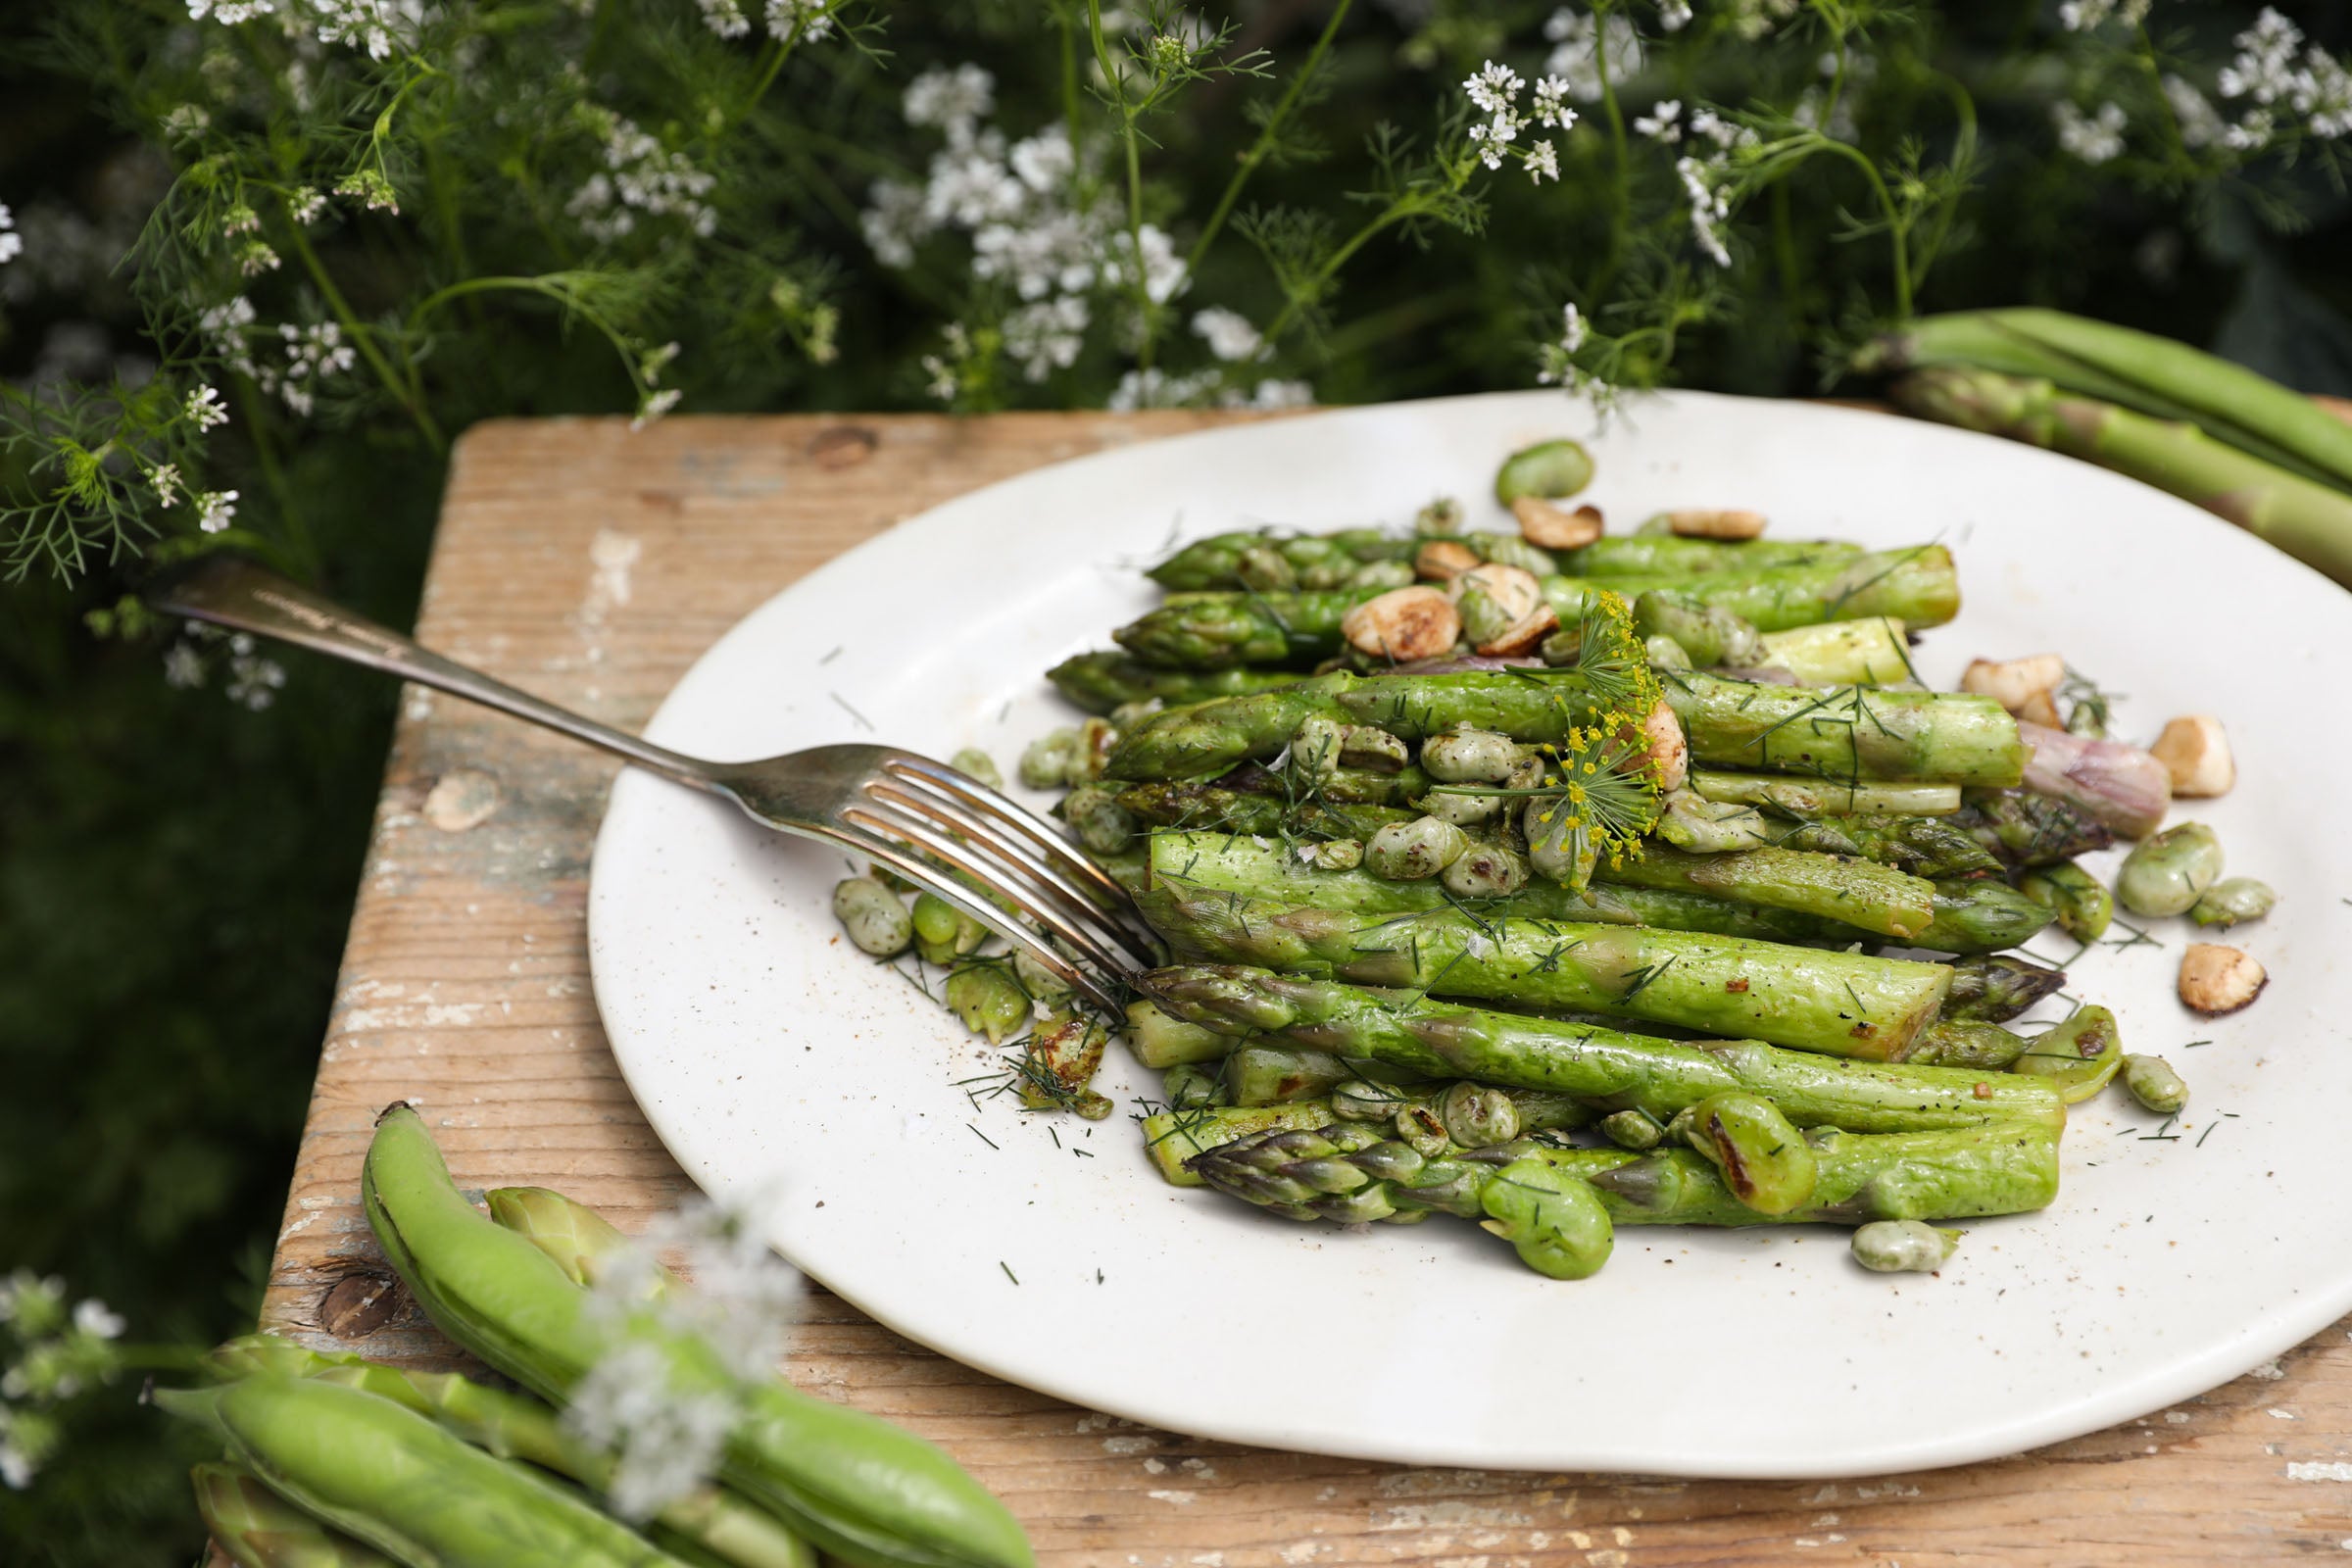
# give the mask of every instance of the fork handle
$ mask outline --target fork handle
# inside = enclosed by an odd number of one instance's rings
[[[158,611],[296,645],[472,701],[593,745],[674,780],[716,793],[727,793],[710,763],[673,752],[554,705],[428,650],[409,638],[372,623],[297,583],[248,561],[224,555],[210,557],[184,574],[146,591],[144,601]]]

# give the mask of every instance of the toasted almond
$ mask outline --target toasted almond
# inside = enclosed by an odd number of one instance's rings
[[[2188,946],[2180,964],[2178,983],[2179,997],[2187,1007],[2209,1017],[2238,1011],[2254,1001],[2267,983],[2267,974],[2261,963],[2242,951],[2226,945],[2196,943]]]
[[[1446,589],[1448,597],[1457,602],[1473,590],[1482,593],[1505,615],[1514,620],[1524,616],[1544,601],[1541,581],[1530,571],[1515,565],[1483,563],[1451,578]]]
[[[1541,497],[1523,496],[1512,501],[1511,509],[1519,522],[1522,536],[1530,543],[1546,550],[1575,550],[1594,542],[1603,532],[1603,515],[1597,508],[1585,504],[1570,511]]]
[[[1349,611],[1342,621],[1343,634],[1353,648],[1369,656],[1400,662],[1439,657],[1451,649],[1461,633],[1460,617],[1446,592],[1426,584],[1387,591]]]
[[[2035,695],[2047,699],[2064,678],[2067,665],[2058,654],[2041,654],[2004,661],[1973,660],[1962,675],[1961,691],[1992,697],[2007,710],[2056,728],[2064,727],[2053,719],[2036,717],[2024,711]]]
[[[1689,753],[1687,737],[1679,719],[1668,705],[1661,699],[1642,723],[1642,731],[1646,753],[1657,771],[1657,787],[1663,792],[1682,788],[1689,780]]]
[[[2016,716],[2023,720],[2054,729],[2064,729],[2064,724],[2049,691],[2040,691],[2033,694],[2016,710]]]
[[[1559,625],[1557,614],[1548,603],[1539,603],[1536,608],[1515,620],[1498,635],[1475,647],[1480,655],[1499,658],[1518,657],[1533,653]]]
[[[2234,761],[2222,722],[2213,715],[2189,715],[2170,720],[2149,751],[2167,767],[2175,797],[2214,797],[2228,793],[2234,783]]]
[[[1416,575],[1426,580],[1448,581],[1482,564],[1481,558],[1469,547],[1457,541],[1441,539],[1424,542],[1416,552],[1413,564]]]
[[[1754,539],[1764,532],[1767,520],[1763,514],[1754,511],[1732,509],[1682,509],[1664,513],[1670,531],[1679,536],[1733,541]]]

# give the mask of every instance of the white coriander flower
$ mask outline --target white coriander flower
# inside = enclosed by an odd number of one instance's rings
[[[751,31],[751,23],[736,0],[697,0],[705,24],[717,36],[730,39],[745,36]]]
[[[1565,101],[1569,94],[1570,84],[1564,76],[1547,74],[1539,78],[1534,86],[1532,101],[1532,115],[1538,124],[1546,127],[1569,128],[1577,122],[1578,114]]]
[[[239,492],[233,489],[221,492],[207,492],[197,495],[195,502],[199,512],[199,526],[203,532],[216,533],[226,530],[234,519]]]
[[[37,1466],[32,1458],[0,1429],[0,1483],[15,1491],[24,1491],[30,1487],[37,1473]],[[0,1417],[5,1417],[6,1411],[0,1411]]]
[[[314,187],[302,186],[287,195],[288,212],[297,223],[307,225],[317,220],[327,206],[327,196]]]
[[[2144,21],[2149,8],[2148,0],[2067,0],[2058,8],[2061,24],[2073,31],[2089,31],[2101,25],[2112,17],[2128,27],[2136,26]]]
[[[1173,295],[1184,274],[1183,262],[1176,256],[1172,239],[1155,225],[1148,223],[1142,225],[1133,238],[1122,232],[1114,241],[1114,257],[1121,273],[1131,282],[1140,246],[1141,275],[1145,294],[1154,303],[1163,303]]]
[[[157,494],[160,507],[167,510],[175,504],[180,477],[175,465],[162,464],[150,470],[149,479]]]
[[[1005,162],[1019,181],[1032,192],[1043,195],[1060,190],[1075,172],[1076,161],[1065,126],[1056,124],[1012,144]]]
[[[2293,59],[2304,38],[2299,27],[2274,8],[2267,7],[2258,15],[2255,24],[2232,39],[2239,53],[2217,76],[2218,85],[2224,97],[2252,97],[2258,104],[2269,105],[2289,94],[2294,86]]]
[[[1557,182],[1559,175],[1556,147],[1553,142],[1546,140],[1536,143],[1529,149],[1524,159],[1524,166],[1533,182],[1540,186],[1544,178],[1548,177]]]
[[[2352,74],[2338,59],[2316,47],[2307,52],[2303,68],[2297,74],[2289,98],[2294,109],[2307,117],[2310,132],[2322,137],[2334,138],[2352,134]]]
[[[1237,393],[1219,399],[1223,406],[1260,410],[1277,410],[1307,407],[1314,403],[1314,394],[1310,383],[1305,381],[1265,378],[1258,381],[1245,399]]]
[[[1660,25],[1667,32],[1679,31],[1692,20],[1693,12],[1689,0],[1661,0],[1658,10]]]
[[[1601,24],[1594,17],[1564,7],[1554,11],[1544,26],[1544,36],[1555,45],[1545,63],[1545,73],[1564,78],[1568,85],[1567,96],[1579,102],[1597,102],[1602,96],[1602,54],[1605,46],[1606,70],[1612,81],[1622,80],[1642,70],[1642,54],[1639,35],[1630,20],[1622,12],[1612,11]]]
[[[927,354],[921,357],[920,365],[926,375],[926,393],[943,403],[952,401],[960,387],[956,369],[939,356]]]
[[[2184,145],[2193,150],[2222,143],[2225,135],[2225,124],[2219,113],[2197,88],[2177,74],[2168,74],[2162,77],[2162,88]]]
[[[1649,114],[1638,118],[1632,122],[1636,132],[1645,137],[1667,144],[1679,142],[1683,132],[1679,122],[1682,106],[1680,100],[1663,100],[1654,105]]]
[[[357,197],[368,211],[386,210],[397,216],[399,209],[395,191],[384,174],[376,169],[364,169],[344,177],[334,186],[335,194]]]
[[[203,134],[211,126],[210,114],[204,108],[194,105],[181,105],[174,108],[164,117],[160,125],[168,140],[176,141],[191,140]]]
[[[1239,313],[1222,307],[1207,307],[1196,313],[1191,319],[1192,330],[1204,341],[1213,355],[1221,361],[1238,362],[1256,358],[1264,347],[1261,335],[1251,322]]]
[[[1174,377],[1155,367],[1146,369],[1132,369],[1124,373],[1105,405],[1110,412],[1134,412],[1141,409],[1187,407],[1197,405],[1220,379],[1218,371],[1208,370]]]
[[[640,374],[648,385],[658,385],[661,377],[668,366],[676,360],[681,352],[681,345],[675,341],[670,341],[660,347],[646,352],[640,363]]]
[[[275,692],[284,686],[286,679],[285,670],[272,660],[252,654],[249,650],[239,650],[232,655],[226,691],[230,700],[254,711],[264,710],[273,703]]]
[[[766,0],[764,16],[768,31],[776,37],[792,37],[796,32],[803,41],[817,42],[829,36],[833,27],[832,11],[836,0]]]
[[[175,641],[164,653],[165,678],[169,686],[183,689],[192,689],[204,685],[206,673],[203,658],[191,642]]]
[[[1078,295],[1066,295],[1021,307],[1006,318],[1004,323],[1004,352],[1022,364],[1026,378],[1033,382],[1043,381],[1054,369],[1070,368],[1084,345],[1083,335],[1092,316],[1086,300]]]
[[[22,253],[24,246],[23,236],[16,231],[15,222],[12,211],[6,204],[0,204],[0,265],[5,265]]]
[[[1731,267],[1731,257],[1722,236],[1721,224],[1728,217],[1729,197],[1710,183],[1715,172],[1698,158],[1685,157],[1677,161],[1676,171],[1686,188],[1693,235],[1700,246],[1720,268]]]
[[[238,234],[258,231],[260,224],[259,214],[249,205],[241,201],[231,205],[222,217],[222,229],[225,234],[233,236]]]
[[[1475,107],[1489,115],[1509,116],[1523,85],[1522,80],[1512,69],[1488,60],[1478,73],[1465,79],[1462,88]]]
[[[2098,166],[2112,160],[2124,152],[2127,116],[2121,106],[2111,101],[2102,105],[2094,117],[2086,117],[2071,102],[2060,101],[2052,106],[2052,116],[2060,148],[2087,165]]]
[[[272,14],[275,9],[274,0],[186,0],[189,20],[199,22],[209,19],[225,25],[235,25],[259,17]]]
[[[909,124],[941,128],[953,141],[967,138],[993,108],[994,74],[975,64],[966,63],[950,71],[936,69],[922,73],[909,83],[903,101],[903,114]]]
[[[904,268],[913,264],[915,244],[932,227],[925,214],[925,196],[923,188],[910,182],[886,178],[876,181],[869,191],[868,205],[860,217],[860,230],[874,256],[886,266]]]
[[[1563,353],[1573,355],[1582,348],[1587,339],[1588,328],[1576,304],[1569,303],[1563,306],[1563,327],[1560,344]]]
[[[125,1326],[124,1319],[108,1309],[103,1301],[94,1298],[81,1300],[74,1307],[73,1318],[74,1328],[82,1334],[101,1340],[112,1340],[120,1337]]]
[[[633,430],[641,430],[649,424],[657,421],[675,408],[682,398],[682,389],[671,388],[653,392],[643,399],[629,426]]]
[[[184,411],[187,416],[196,423],[200,431],[208,431],[229,421],[229,415],[216,389],[206,383],[189,392],[184,404]]]
[[[245,276],[256,276],[275,270],[281,265],[280,259],[271,247],[263,241],[256,239],[246,243],[238,252],[239,268]]]
[[[2240,120],[2228,125],[2224,133],[2224,144],[2234,151],[2255,152],[2268,147],[2277,136],[2276,118],[2269,109],[2256,107],[2247,111]]]
[[[656,1343],[626,1340],[605,1354],[569,1393],[563,1423],[588,1443],[619,1455],[607,1495],[621,1517],[642,1521],[690,1493],[715,1469],[727,1437],[739,1414],[733,1396],[715,1392],[686,1394],[671,1388],[669,1358]]]

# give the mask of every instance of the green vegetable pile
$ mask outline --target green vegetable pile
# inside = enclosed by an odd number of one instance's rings
[[[689,1564],[813,1568],[822,1557],[866,1568],[1025,1568],[1034,1560],[1019,1526],[1000,1503],[936,1447],[875,1417],[792,1390],[665,1310],[690,1291],[664,1270],[619,1298],[597,1292],[621,1265],[628,1243],[595,1212],[540,1188],[492,1191],[486,1216],[458,1190],[419,1116],[398,1105],[380,1120],[364,1171],[364,1206],[379,1244],[433,1323],[522,1391],[310,1350],[293,1341],[261,1334],[230,1342],[207,1357],[208,1386],[157,1392],[157,1403],[219,1436],[226,1460],[196,1468],[197,1501],[218,1544],[242,1568],[665,1568]],[[715,1422],[717,1480],[683,1477],[653,1497],[633,1496],[612,1452],[563,1411],[594,1374],[625,1368],[635,1421],[675,1415],[683,1444],[698,1424]]]
[[[1577,1279],[1601,1266],[1619,1224],[1855,1225],[1855,1261],[1876,1272],[1940,1268],[1958,1236],[1930,1224],[2037,1209],[2056,1198],[2066,1109],[2117,1079],[2147,1109],[2178,1114],[2188,1088],[2165,1061],[2126,1054],[2113,1013],[2089,1004],[2035,1029],[2018,1021],[2067,977],[2013,951],[2050,926],[2095,942],[2116,909],[2226,925],[2268,912],[2271,891],[2248,878],[2222,883],[2219,840],[2195,822],[2157,832],[2173,792],[2218,794],[2233,775],[2217,718],[2177,719],[2150,751],[2106,736],[2107,701],[2053,655],[1972,666],[1961,693],[1926,690],[1908,656],[1914,634],[1958,612],[1952,558],[1937,544],[1870,553],[1848,543],[1765,541],[1755,513],[1687,510],[1609,536],[1596,511],[1560,505],[1591,481],[1590,456],[1561,440],[1511,457],[1494,486],[1520,531],[1477,531],[1453,501],[1425,508],[1412,533],[1224,534],[1188,544],[1150,571],[1167,601],[1050,676],[1091,718],[1034,742],[1018,764],[1024,786],[1067,789],[1057,808],[1085,849],[1128,887],[1177,961],[1139,976],[1121,1026],[1164,1097],[1140,1119],[1158,1173],[1301,1220],[1415,1222],[1438,1210],[1477,1220],[1543,1274]],[[947,1002],[993,1042],[1014,1037],[1038,979],[983,947],[925,935],[925,907],[861,877],[841,883],[835,906],[860,948],[950,965]],[[1076,1013],[1055,1012],[1014,1051],[1015,1080],[1056,1086],[1025,1103],[1106,1109],[1084,1081],[1102,1055],[1066,1050]],[[2236,949],[2197,946],[2180,978],[2183,1003],[2219,1014],[2253,999],[2262,968]],[[2110,894],[2077,858],[2138,837]]]

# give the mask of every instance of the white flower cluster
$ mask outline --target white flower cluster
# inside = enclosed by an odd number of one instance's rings
[[[258,315],[249,300],[241,294],[200,313],[197,329],[207,348],[225,368],[251,378],[265,394],[278,396],[295,415],[307,416],[313,412],[318,383],[351,370],[356,363],[355,347],[345,341],[341,325],[331,320],[305,325],[281,322],[275,329],[283,351],[282,360],[267,361],[257,357],[252,341]],[[214,389],[206,385],[188,398],[185,412],[203,431],[229,417]]]
[[[1546,74],[1564,80],[1566,97],[1587,104],[1601,100],[1604,69],[1611,80],[1622,80],[1641,70],[1643,57],[1640,34],[1623,11],[1612,11],[1603,19],[1563,7],[1554,11],[1544,24],[1544,36],[1554,45],[1545,62]],[[1670,31],[1681,25],[1680,22],[1667,23]],[[1689,8],[1681,7],[1684,22],[1688,20]]]
[[[0,1485],[19,1491],[28,1488],[61,1436],[57,1425],[38,1408],[65,1400],[114,1377],[121,1359],[110,1344],[123,1332],[124,1321],[94,1298],[68,1306],[64,1281],[20,1269],[0,1281],[0,1322],[14,1343],[15,1354],[0,1375]]]
[[[308,34],[324,44],[347,45],[364,50],[371,59],[386,59],[397,49],[411,52],[433,14],[424,0],[186,0],[190,21],[212,21],[224,25],[237,25],[264,17],[275,17],[290,38]]]
[[[1685,118],[1680,100],[1667,100],[1654,105],[1648,114],[1635,121],[1636,131],[1665,145],[1679,144],[1687,133],[1695,152],[1678,159],[1675,167],[1689,201],[1693,234],[1702,249],[1721,267],[1729,267],[1732,261],[1721,230],[1729,218],[1733,153],[1758,144],[1756,131],[1729,121],[1702,105]]]
[[[1529,125],[1565,130],[1575,123],[1578,114],[1566,104],[1571,84],[1559,74],[1548,74],[1536,81],[1529,110],[1522,112],[1517,101],[1525,84],[1512,69],[1489,61],[1462,84],[1466,97],[1487,119],[1469,129],[1468,136],[1488,170],[1498,170],[1507,156],[1517,156],[1537,185],[1545,177],[1558,178],[1557,146],[1551,139],[1540,140],[1522,151],[1513,145]]]
[[[764,18],[768,32],[779,39],[798,37],[805,41],[819,41],[831,33],[836,0],[766,0]],[[748,35],[753,27],[739,0],[697,0],[706,25],[720,37],[731,39]]]
[[[1112,412],[1124,413],[1147,409],[1202,407],[1210,403],[1225,409],[1276,410],[1310,406],[1314,400],[1311,386],[1302,380],[1261,379],[1248,392],[1222,385],[1224,377],[1213,368],[1185,374],[1173,374],[1154,368],[1127,370],[1105,405]]]
[[[918,74],[906,91],[903,110],[909,124],[941,131],[946,145],[932,158],[924,183],[885,179],[874,184],[860,224],[876,259],[891,267],[911,266],[918,242],[944,231],[969,234],[975,277],[1007,284],[1022,303],[1003,322],[1004,347],[1033,382],[1074,364],[1096,316],[1092,296],[1099,289],[1141,291],[1155,304],[1171,299],[1184,282],[1185,267],[1167,233],[1148,222],[1130,234],[1113,203],[1094,193],[1097,182],[1081,178],[1080,155],[1058,122],[1014,142],[984,122],[994,108],[994,77],[983,68],[967,64]],[[934,394],[952,398],[957,378],[948,362],[925,359]]]
[[[565,210],[591,238],[608,243],[633,232],[641,219],[675,217],[683,220],[696,235],[707,237],[716,230],[717,214],[706,199],[716,179],[619,114],[594,107],[586,109],[604,143],[606,169],[591,174],[567,202]]]
[[[2236,55],[2218,74],[2217,83],[2222,98],[2250,100],[2237,121],[2225,125],[2222,140],[2233,150],[2255,152],[2271,144],[2280,132],[2279,114],[2281,107],[2300,118],[2309,133],[2328,140],[2352,135],[2352,74],[2342,61],[2318,46],[2305,47],[2302,30],[2277,9],[2265,7],[2253,26],[2235,36]]]
[[[1573,393],[1600,385],[1596,379],[1576,365],[1574,358],[1587,342],[1589,328],[1577,306],[1573,302],[1563,305],[1561,334],[1557,341],[1540,347],[1538,380],[1542,385],[1559,385]]]
[[[329,321],[299,327],[291,323],[281,323],[278,330],[285,349],[285,364],[273,376],[263,376],[264,390],[275,390],[294,414],[307,416],[314,410],[314,389],[320,380],[350,370],[356,362],[355,349],[343,341],[340,324]]]
[[[742,1379],[771,1377],[800,1298],[801,1277],[770,1253],[753,1210],[729,1211],[698,1200],[650,1231],[640,1242],[602,1261],[591,1292],[590,1311],[622,1330],[618,1343],[575,1388],[563,1419],[582,1439],[618,1455],[610,1497],[622,1515],[641,1520],[687,1494],[712,1472],[739,1413],[735,1397],[723,1393],[682,1394],[670,1380],[670,1358],[653,1335],[699,1337]],[[680,1250],[693,1286],[682,1289],[659,1261],[662,1251]]]
[[[2058,9],[2062,26],[2075,31],[2090,31],[2112,20],[2127,27],[2134,27],[2144,22],[2150,8],[2150,0],[2065,0]]]
[[[0,265],[4,265],[14,260],[24,249],[23,236],[17,232],[12,209],[5,204],[0,204]]]
[[[2060,149],[2093,167],[2109,162],[2124,152],[2128,117],[2121,106],[2111,101],[2102,104],[2094,116],[2085,116],[2074,103],[2062,100],[2052,105],[2052,117]]]

